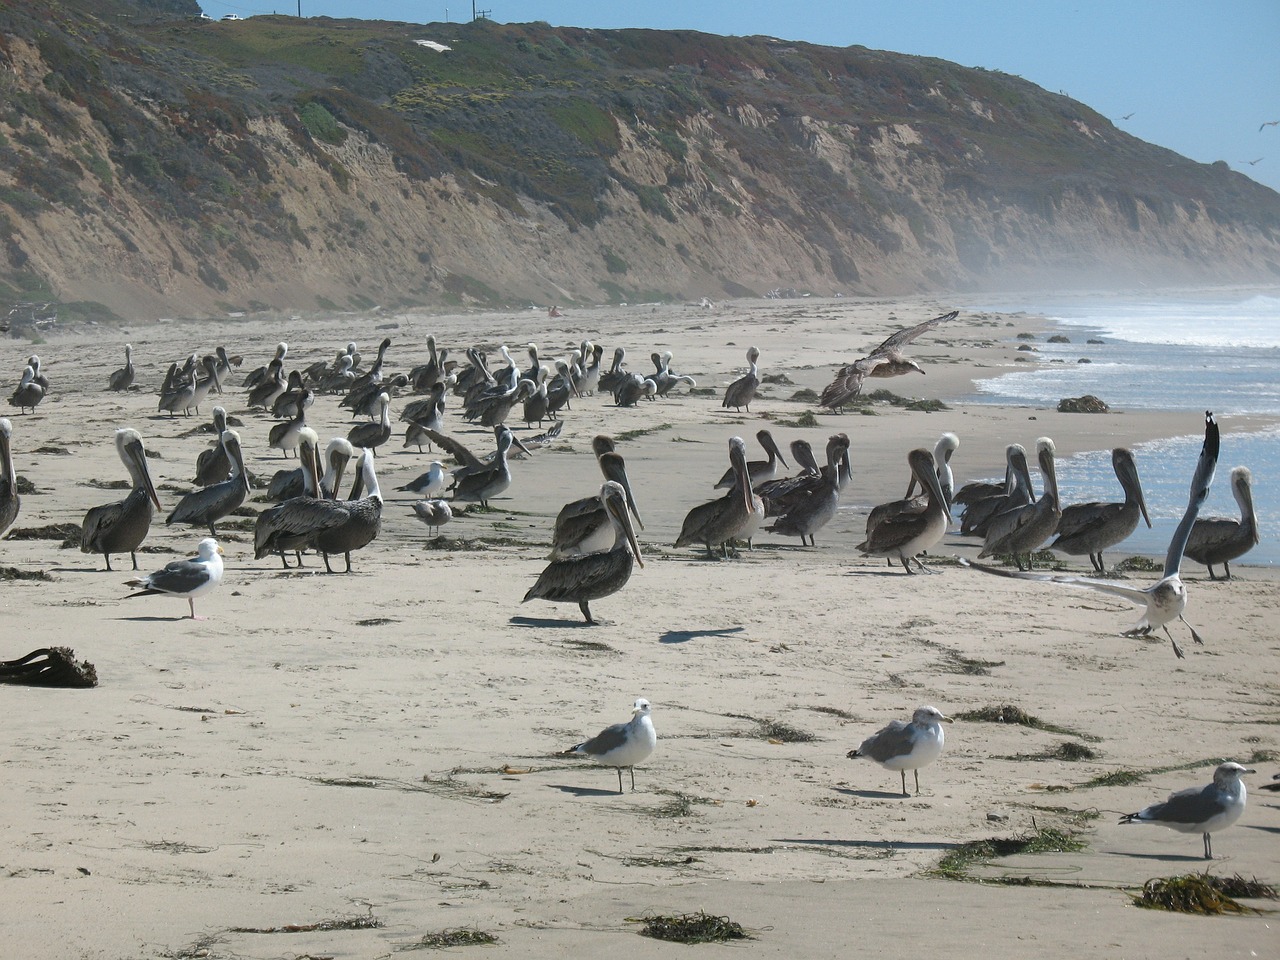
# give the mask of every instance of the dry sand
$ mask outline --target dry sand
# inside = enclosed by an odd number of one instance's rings
[[[894,329],[952,307],[940,301],[784,301],[699,308],[643,307],[439,318],[150,324],[93,336],[58,333],[39,347],[54,389],[34,416],[12,416],[17,467],[40,491],[25,497],[17,527],[80,521],[86,507],[119,497],[86,481],[124,477],[110,438],[118,423],[142,430],[167,514],[188,482],[205,436],[186,436],[199,420],[156,416],[154,392],[169,361],[224,343],[256,367],[285,338],[298,368],[356,338],[368,356],[389,322],[391,370],[423,361],[428,332],[446,345],[538,341],[551,354],[586,336],[630,348],[632,369],[647,369],[651,349],[673,349],[676,368],[718,391],[617,410],[599,396],[574,402],[561,442],[514,468],[515,482],[493,512],[457,520],[443,531],[457,549],[432,549],[404,494],[392,492],[433,458],[395,447],[377,460],[386,501],[381,538],[355,556],[352,576],[282,571],[277,560],[253,561],[250,531],[226,534],[226,581],[196,605],[208,622],[185,621],[186,603],[168,598],[123,599],[128,574],[48,540],[2,542],[0,565],[49,572],[52,582],[0,581],[0,658],[57,642],[96,664],[101,684],[89,692],[3,687],[3,957],[385,957],[445,928],[474,927],[500,939],[484,956],[600,956],[611,949],[682,958],[690,948],[637,939],[635,916],[708,910],[742,922],[757,940],[701,954],[782,957],[888,956],[1085,957],[1271,956],[1278,941],[1272,915],[1212,920],[1136,909],[1126,894],[1150,878],[1203,869],[1199,836],[1117,824],[1117,816],[1208,778],[1216,761],[1280,749],[1276,574],[1239,565],[1234,581],[1214,584],[1193,567],[1187,615],[1208,640],[1176,662],[1167,641],[1120,638],[1138,612],[1101,596],[942,566],[938,576],[911,576],[854,552],[869,505],[902,495],[906,450],[958,431],[957,482],[1001,472],[1004,443],[1052,435],[1063,454],[1200,430],[1185,414],[1060,415],[1056,411],[958,405],[935,415],[879,406],[877,416],[819,414],[816,429],[783,425],[813,406],[785,399],[802,386],[820,390],[838,363],[860,356]],[[738,561],[712,562],[671,546],[686,510],[710,495],[732,433],[750,437],[771,416],[778,441],[850,434],[855,481],[815,549],[764,534]],[[583,627],[575,606],[519,601],[543,566],[552,517],[562,502],[600,489],[588,443],[599,432],[633,436],[621,442],[643,515],[646,563],[619,594],[592,605],[605,626]],[[922,795],[901,798],[897,774],[844,757],[865,735],[925,702],[952,714],[1009,702],[1074,734],[979,722],[952,724],[943,758],[921,772]],[[1038,327],[1035,318],[968,314],[913,347],[929,375],[874,383],[907,395],[951,399],[1016,358],[1010,334]],[[928,873],[956,843],[1031,833],[1035,825],[1076,831],[1084,850],[1007,860],[974,873],[1041,878],[1068,886],[1016,887],[939,880]],[[660,745],[622,797],[612,771],[556,753],[622,718],[638,695],[652,700]],[[1242,822],[1215,836],[1216,872],[1280,881],[1280,812],[1275,795],[1254,790]],[[770,386],[746,416],[721,410],[718,397],[756,343],[763,374],[785,372],[796,385]],[[284,464],[237,388],[226,398],[254,472],[267,476]],[[155,523],[140,560],[144,571],[191,552],[202,533]],[[131,341],[143,390],[120,397],[100,389]],[[320,398],[308,418],[324,438],[347,430],[334,398]],[[368,916],[382,923],[369,930],[244,932]],[[1084,787],[1101,773],[1182,766],[1130,786]],[[779,721],[814,737],[802,743],[762,738],[760,721]],[[1066,740],[1088,744],[1096,760],[1036,759]],[[28,345],[7,340],[0,367],[15,383]],[[489,431],[459,427],[451,404],[448,424],[467,443],[484,450]],[[936,553],[975,555],[976,543],[949,535]],[[1250,786],[1267,782],[1280,763],[1262,758]]]

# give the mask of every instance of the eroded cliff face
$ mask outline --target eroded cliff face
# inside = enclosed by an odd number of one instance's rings
[[[11,300],[23,282],[42,281],[54,299],[101,303],[123,317],[194,315],[262,308],[293,312],[418,304],[586,302],[735,295],[783,287],[825,295],[1102,284],[1255,282],[1280,278],[1280,229],[1265,216],[1244,223],[1196,195],[1162,196],[1148,205],[1140,194],[1063,182],[1046,191],[1012,183],[1007,191],[971,174],[989,161],[980,142],[959,138],[948,153],[929,146],[938,137],[909,122],[838,122],[738,99],[718,111],[694,111],[662,130],[636,115],[611,114],[617,145],[605,154],[609,178],[594,222],[573,221],[547,201],[491,184],[475,172],[406,173],[402,155],[353,126],[335,143],[308,138],[274,112],[192,129],[196,114],[135,89],[117,95],[158,130],[204,138],[209,151],[250,156],[249,174],[218,186],[227,203],[203,197],[184,207],[158,202],[146,178],[187,176],[194,199],[201,171],[169,168],[163,155],[148,161],[72,94],[57,98],[54,120],[33,109],[9,110],[0,119],[7,162],[0,170],[0,235]],[[50,105],[51,78],[65,70],[30,40],[8,35],[3,46],[6,94]],[[1000,105],[938,89],[927,92],[969,123],[995,124]],[[763,163],[749,151],[763,136],[791,151],[792,161]],[[1087,145],[1116,134],[1078,120],[1067,130]]]

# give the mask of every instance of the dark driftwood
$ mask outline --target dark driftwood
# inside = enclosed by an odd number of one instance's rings
[[[0,661],[0,683],[6,683],[39,686],[80,688],[96,687],[98,681],[95,666],[87,661],[76,663],[74,656],[74,651],[67,647],[40,648],[15,661]]]

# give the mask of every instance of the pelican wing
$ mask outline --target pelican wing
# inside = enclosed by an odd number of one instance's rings
[[[473,454],[468,448],[453,438],[432,429],[425,429],[424,433],[434,443],[452,455],[460,465],[474,469],[488,466]]]
[[[1097,531],[1104,530],[1113,522],[1114,515],[1122,511],[1125,505],[1118,502],[1089,502],[1066,507],[1062,511],[1057,530],[1058,538],[1057,542],[1083,535],[1087,536]]]
[[[616,582],[620,563],[628,563],[631,555],[623,549],[599,552],[574,556],[552,561],[543,571],[536,582],[525,595],[524,600],[539,598],[555,601],[576,601],[585,596],[594,596],[599,588],[607,587]]]
[[[1219,428],[1211,412],[1205,412],[1205,436],[1190,487],[1188,506],[1170,542],[1164,565],[1164,574],[1166,578],[1179,573],[1181,560],[1200,508],[1208,495],[1215,472],[1220,443]]]
[[[917,338],[929,330],[947,321],[955,319],[958,315],[958,311],[954,311],[923,322],[913,327],[896,332],[885,340],[864,359],[870,359],[879,355],[894,352]]]
[[[124,514],[125,499],[91,508],[87,512],[82,523],[82,548],[84,552],[92,552],[97,548],[93,546],[112,529],[121,519]]]

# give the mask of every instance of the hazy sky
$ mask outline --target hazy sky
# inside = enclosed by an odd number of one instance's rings
[[[832,0],[762,3],[749,0],[635,0],[626,4],[598,0],[488,0],[476,5],[499,22],[546,21],[554,25],[609,28],[689,29],[725,35],[768,35],[835,46],[856,45],[936,57],[1013,74],[1088,104],[1132,134],[1202,162],[1219,161],[1280,191],[1280,126],[1258,126],[1280,118],[1280,0],[1081,0],[1052,3],[1041,0]],[[279,13],[311,17],[358,18],[424,23],[470,20],[472,3],[452,0],[199,0],[208,15]]]

